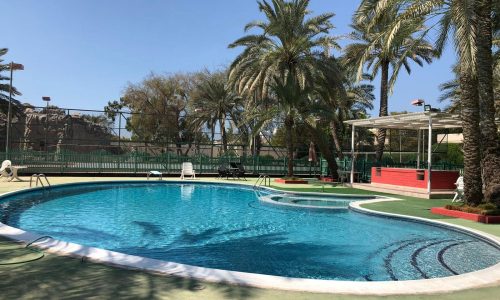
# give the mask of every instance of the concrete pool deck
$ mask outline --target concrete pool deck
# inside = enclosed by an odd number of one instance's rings
[[[87,181],[124,180],[146,180],[143,178],[113,178],[91,177],[52,177],[50,179],[52,184],[61,183],[65,183]],[[302,185],[298,186],[283,186],[287,188],[295,191],[307,189],[310,191],[318,191],[315,189],[323,189],[327,192],[334,192],[343,193],[343,192],[351,194],[366,193],[365,191],[361,192],[351,189],[340,187],[320,186],[319,188],[313,184],[306,186]],[[8,183],[0,184],[0,192],[5,192],[25,188],[29,186],[29,183],[23,182],[18,183],[14,182],[12,183]],[[300,298],[303,293],[279,292],[272,290],[267,290],[250,288],[246,288],[226,285],[228,289],[247,289],[260,291],[258,294],[267,293],[287,294],[288,298],[294,295]],[[316,296],[320,297],[320,295],[307,293],[307,299],[311,299]],[[283,187],[277,184],[273,184],[273,188],[281,188]],[[500,288],[498,282],[496,282],[493,289]],[[200,284],[209,286],[214,285],[203,282],[200,282]],[[253,184],[253,180],[249,180],[247,183]],[[457,299],[457,293],[451,293],[455,295],[454,299]],[[244,181],[235,181],[238,183],[245,183]],[[497,230],[496,227],[492,227],[494,232]],[[472,291],[480,291],[485,289],[480,289]],[[428,200],[423,200],[419,199],[419,201],[430,201]],[[62,257],[59,259],[71,259]],[[221,182],[221,180],[210,179]],[[121,270],[119,271],[125,272],[125,270]],[[0,274],[2,270],[0,267]],[[431,200],[434,202],[437,200]],[[100,266],[104,268],[106,266]],[[202,294],[202,291],[198,292]],[[274,297],[270,295],[268,297]],[[345,299],[351,299],[350,297]],[[485,299],[483,294],[483,299]]]

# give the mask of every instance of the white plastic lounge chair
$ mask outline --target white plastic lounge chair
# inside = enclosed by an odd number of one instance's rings
[[[193,166],[191,162],[184,162],[182,165],[182,167],[180,179],[184,180],[186,176],[190,176],[191,179],[195,179],[195,172],[193,168]]]
[[[453,202],[457,202],[462,201],[464,187],[463,176],[460,176],[457,180],[455,184],[456,186],[455,195],[452,201]]]
[[[6,179],[9,181],[13,181],[11,180],[15,179],[19,181],[24,181],[19,177],[18,172],[18,170],[27,168],[27,166],[13,166],[10,160],[6,160],[4,161],[3,161],[1,166],[0,169],[0,177],[8,178]]]
[[[153,171],[149,171],[147,175],[147,180],[149,180],[150,176],[159,176],[158,180],[162,180],[162,173],[158,171],[152,170]]]
[[[13,175],[12,168],[12,164],[10,160],[4,160],[1,165],[0,170],[0,176],[3,177],[8,178],[12,176]]]

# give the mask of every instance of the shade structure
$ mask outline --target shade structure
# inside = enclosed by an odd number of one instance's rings
[[[309,162],[316,162],[317,160],[317,156],[314,143],[311,140],[309,148],[309,156],[308,158]]]
[[[354,181],[355,151],[355,127],[376,128],[395,129],[416,130],[420,132],[422,130],[427,130],[428,132],[427,152],[429,152],[427,164],[428,162],[427,192],[430,196],[431,192],[432,149],[432,129],[462,128],[462,123],[459,115],[436,111],[425,111],[423,112],[411,113],[374,118],[353,120],[346,121],[344,122],[352,126],[351,155],[352,153],[351,166],[351,172],[350,181],[352,185]]]
[[[432,128],[435,129],[458,128],[462,128],[462,122],[459,114],[454,114],[442,112],[433,112],[429,111],[427,112],[422,112],[412,113],[365,119],[361,119],[345,121],[345,123],[352,125],[356,127],[375,128],[398,129],[419,130],[428,130],[429,126],[429,119],[432,119]]]

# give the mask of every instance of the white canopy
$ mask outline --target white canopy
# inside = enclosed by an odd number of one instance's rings
[[[457,128],[462,128],[462,123],[459,114],[453,114],[442,112],[429,112],[422,112],[394,115],[383,117],[379,117],[367,119],[361,119],[345,121],[345,123],[359,127],[377,128],[417,130],[421,129],[425,130],[429,130],[429,120],[432,119],[432,129]]]

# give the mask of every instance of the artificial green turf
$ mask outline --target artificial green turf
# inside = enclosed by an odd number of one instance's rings
[[[425,199],[385,193],[373,192],[364,190],[332,185],[327,185],[323,188],[320,183],[313,183],[306,187],[287,187],[272,185],[270,186],[274,188],[288,191],[301,192],[320,192],[346,194],[354,194],[377,195],[394,197],[402,200],[399,201],[392,201],[367,204],[363,204],[362,207],[377,211],[400,214],[438,220],[475,229],[489,233],[500,237],[500,224],[485,224],[462,219],[433,214],[429,211],[433,207],[441,207],[451,203],[451,199]]]

